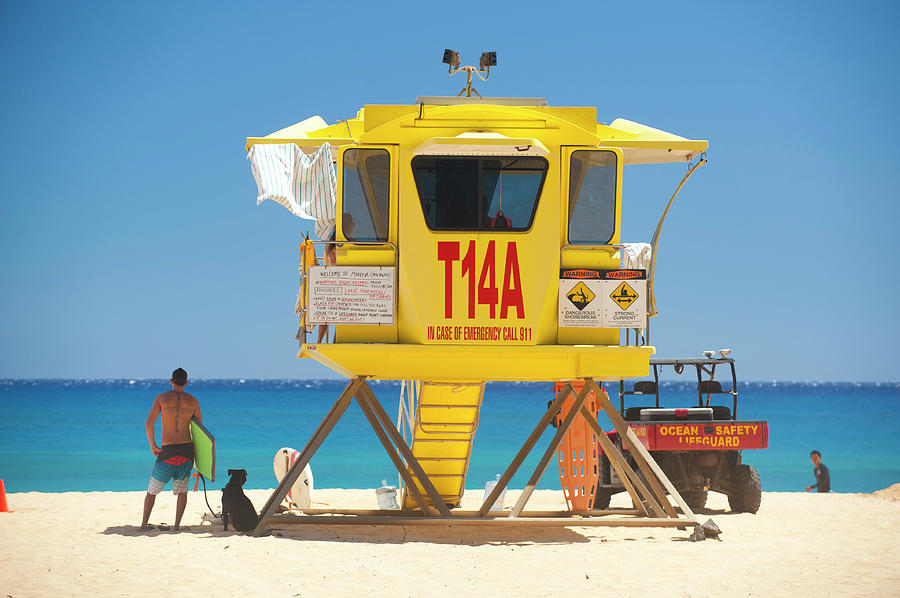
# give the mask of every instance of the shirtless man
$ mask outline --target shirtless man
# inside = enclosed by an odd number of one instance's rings
[[[189,393],[184,392],[184,388],[187,383],[187,372],[179,367],[172,374],[170,381],[172,389],[157,396],[154,401],[146,422],[146,433],[152,452],[157,458],[150,480],[147,494],[145,498],[141,530],[149,530],[148,521],[157,495],[169,480],[173,479],[173,493],[177,496],[175,521],[173,529],[178,532],[186,505],[190,474],[193,464],[193,448],[189,422],[194,415],[202,423],[202,417],[198,401]],[[157,446],[155,438],[155,421],[160,414],[162,422],[162,448]]]

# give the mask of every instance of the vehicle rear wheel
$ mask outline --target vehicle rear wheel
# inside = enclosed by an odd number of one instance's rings
[[[593,507],[594,510],[603,510],[608,508],[610,504],[611,494],[612,494],[609,490],[598,488],[595,497]]]
[[[744,464],[740,464],[736,469],[733,477],[736,488],[735,495],[728,495],[729,505],[734,512],[740,512],[757,513],[760,507],[761,501],[761,483],[758,471],[751,466]]]
[[[707,501],[708,491],[704,490],[696,490],[692,491],[685,491],[679,492],[691,510],[699,510],[704,508]]]

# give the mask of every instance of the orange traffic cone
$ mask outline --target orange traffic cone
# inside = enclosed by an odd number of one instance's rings
[[[0,481],[0,512],[12,512],[8,508],[6,497],[4,482],[1,478]]]

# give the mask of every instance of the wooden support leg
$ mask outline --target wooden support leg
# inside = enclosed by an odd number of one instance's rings
[[[635,442],[644,448],[633,432],[600,388],[591,379],[589,383],[594,385],[598,392],[603,393],[598,396],[602,407],[618,432],[624,447],[630,450],[632,457],[667,515],[671,517],[677,517],[677,513],[670,503],[663,488],[660,484],[658,477],[646,461],[649,454],[645,449],[646,456],[638,453],[634,446]]]
[[[445,517],[453,517],[448,508],[430,480],[424,472],[421,466],[399,434],[393,424],[367,384],[363,383],[359,391],[358,401],[365,401],[375,414],[413,472],[441,515]]]
[[[260,516],[260,522],[254,530],[253,535],[260,536],[264,531],[262,521],[274,514],[274,513],[315,453],[327,437],[349,405],[353,397],[364,384],[364,378],[356,378],[350,381],[331,409],[301,452],[294,464],[286,473],[264,506]]]
[[[370,407],[368,402],[357,397],[357,400],[363,412],[385,449],[412,494],[415,501],[425,515],[431,515],[431,509],[428,505],[425,499],[414,482],[406,466],[397,453],[388,436]]]
[[[607,436],[600,426],[593,418],[588,410],[583,406],[582,415],[588,422],[609,460],[629,494],[634,505],[646,515],[656,517],[666,517],[665,512],[646,487],[633,471],[622,454]],[[650,512],[646,509],[645,501],[650,508]]]
[[[563,402],[574,389],[568,384],[550,405],[546,412],[516,455],[482,505],[478,512],[478,516],[483,517],[487,514],[509,482],[530,452],[560,408]]]
[[[594,389],[603,408],[614,425],[631,452],[633,457],[651,486],[660,498],[662,505],[670,517],[678,517],[659,484],[660,481],[667,491],[675,500],[684,515],[692,521],[696,519],[692,511],[656,462],[609,400],[592,379],[586,379],[586,385]]]
[[[568,431],[575,419],[579,415],[587,397],[590,393],[590,389],[586,384],[575,400],[572,408],[561,423],[548,447],[510,514],[509,518],[516,518],[520,514],[544,472],[551,458],[557,450],[563,437]],[[571,389],[571,384],[567,384],[567,388]]]

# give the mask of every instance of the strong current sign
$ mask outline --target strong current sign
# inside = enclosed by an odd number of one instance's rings
[[[562,269],[559,275],[559,301],[558,326],[563,327],[619,328],[645,328],[647,319],[647,292],[646,275],[644,270],[617,270],[609,271],[589,269]]]

